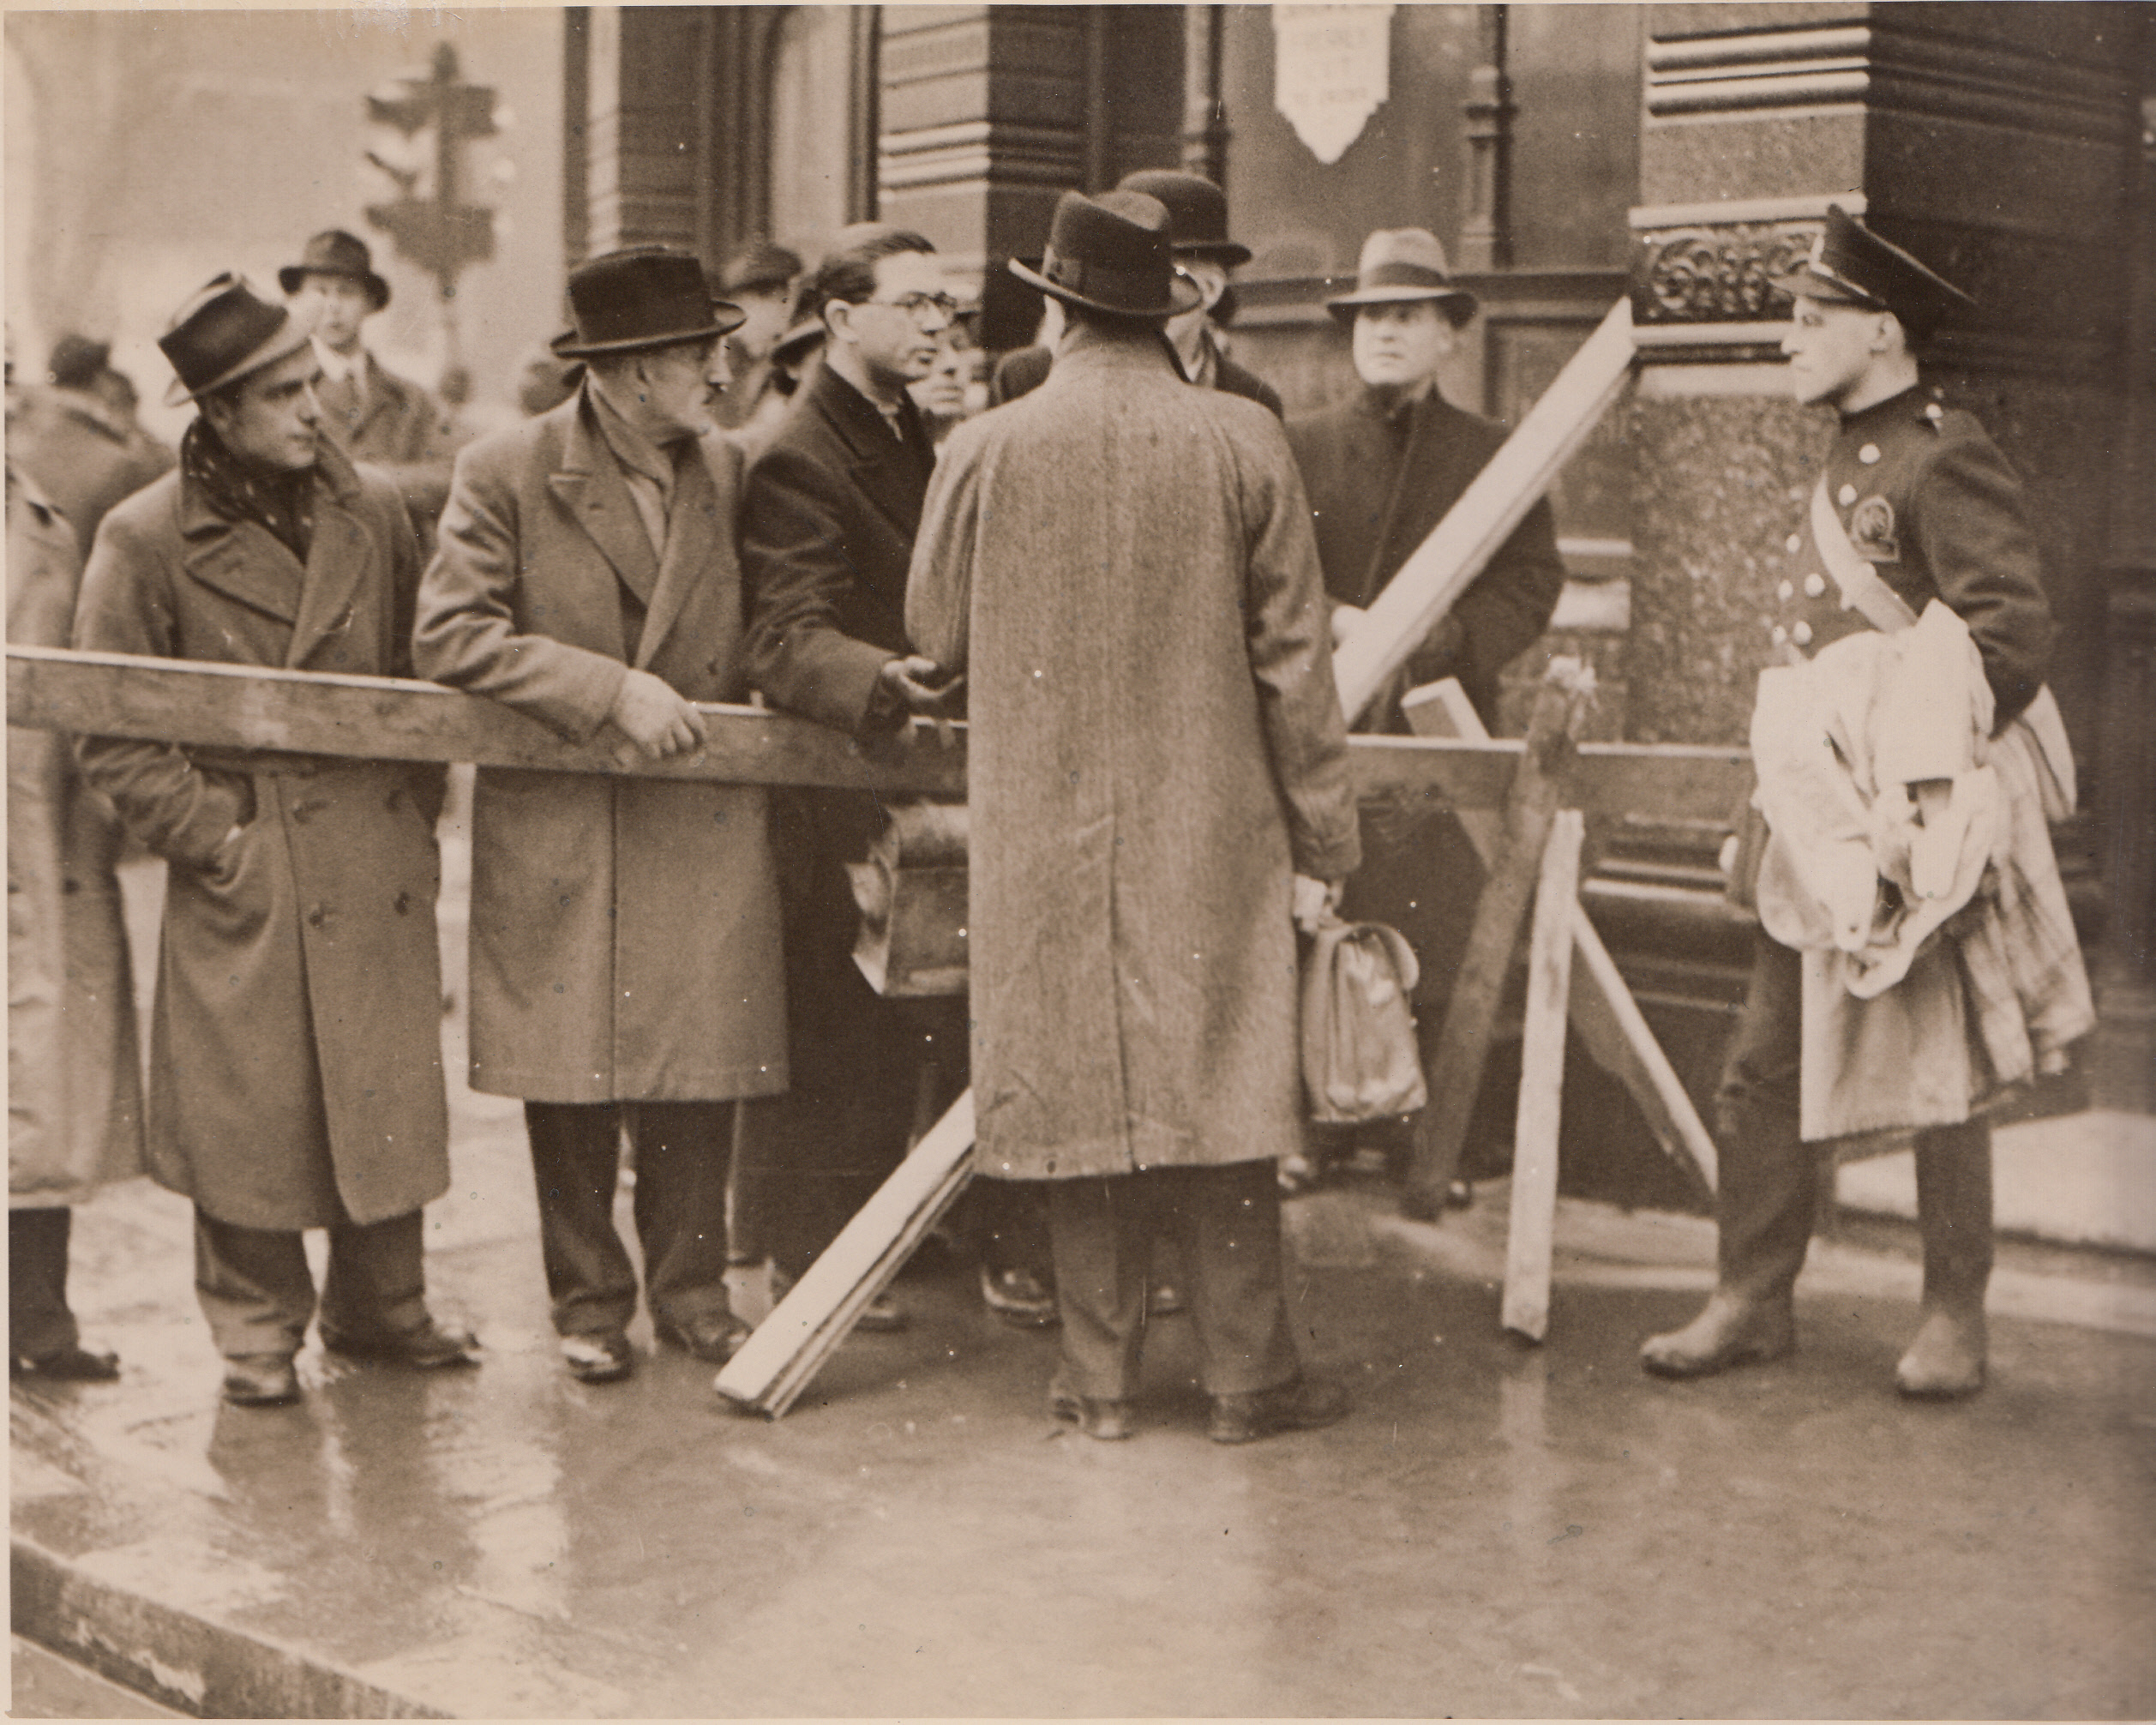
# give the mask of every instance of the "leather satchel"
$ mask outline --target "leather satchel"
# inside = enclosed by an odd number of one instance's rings
[[[1348,923],[1334,918],[1320,928],[1312,938],[1303,975],[1301,1012],[1302,1068],[1313,1121],[1338,1125],[1384,1119],[1421,1109],[1427,1099],[1410,999],[1420,972],[1415,955],[1405,938],[1390,927],[1373,923]]]

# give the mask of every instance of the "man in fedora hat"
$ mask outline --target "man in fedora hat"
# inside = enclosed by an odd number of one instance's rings
[[[1198,286],[1198,302],[1168,319],[1164,330],[1186,380],[1258,401],[1278,416],[1285,412],[1282,400],[1273,387],[1228,357],[1222,349],[1218,328],[1228,322],[1232,308],[1230,271],[1250,259],[1249,247],[1228,237],[1225,193],[1214,182],[1198,175],[1171,170],[1141,170],[1125,176],[1116,189],[1152,196],[1168,210],[1175,264]],[[995,369],[991,387],[990,405],[1000,405],[1036,388],[1049,370],[1053,354],[1048,346],[1036,346],[1007,354]]]
[[[1923,1278],[1921,1322],[1895,1373],[1902,1394],[1932,1398],[1967,1396],[1983,1385],[1987,1353],[1984,1306],[1992,1256],[1991,1135],[1984,1109],[2002,1087],[2064,1064],[2066,1044],[2093,1025],[2088,987],[2045,826],[2073,802],[2072,758],[2044,679],[2054,633],[2017,477],[1979,422],[1921,388],[1915,346],[1973,303],[1928,266],[1832,207],[1810,259],[1774,285],[1794,300],[1784,349],[1794,398],[1834,409],[1838,428],[1802,524],[1788,538],[1774,611],[1762,620],[1775,658],[1817,674],[1852,662],[1840,649],[1944,622],[1964,632],[1961,688],[1925,690],[1926,713],[1961,712],[1963,734],[2003,788],[2006,812],[1976,893],[1884,990],[1854,999],[1841,980],[1847,953],[1798,927],[1808,830],[1779,799],[1757,868],[1732,886],[1757,905],[1753,973],[1719,1090],[1718,1285],[1692,1323],[1645,1342],[1642,1363],[1656,1375],[1686,1379],[1787,1355],[1794,1346],[1793,1287],[1807,1252],[1819,1187],[1820,1141],[1861,1132],[1913,1129]],[[1876,844],[1860,879],[1873,929],[1886,928],[1914,897]],[[1947,832],[1965,784],[1943,778],[1893,787]],[[1763,671],[1754,735],[1765,798],[1777,739],[1761,729],[1772,710],[1769,678],[1789,688],[1794,669]],[[1985,956],[2005,955],[2015,986],[1997,986]]]
[[[865,222],[840,231],[802,288],[802,310],[824,327],[823,357],[748,474],[742,519],[742,566],[748,587],[751,676],[772,705],[866,738],[890,737],[916,712],[940,713],[946,699],[934,665],[908,650],[902,617],[906,571],[935,452],[907,387],[928,373],[958,310],[932,244],[917,232]],[[781,1112],[782,1139],[755,1146],[756,1167],[745,1196],[781,1281],[799,1277],[904,1155],[927,1056],[962,1044],[961,1010],[953,1001],[897,1001],[877,995],[852,961],[859,917],[844,865],[862,861],[885,817],[871,793],[795,788],[774,799],[788,902],[786,952],[794,1086]],[[886,1298],[869,1308],[868,1326],[892,1328],[903,1319]],[[955,1055],[939,1063],[946,1084],[964,1082]]]
[[[240,1405],[288,1402],[299,1393],[291,1362],[317,1306],[300,1231],[327,1228],[330,1263],[320,1298],[321,1341],[331,1349],[429,1367],[469,1363],[471,1337],[438,1328],[425,1303],[420,1207],[447,1187],[447,1115],[440,1066],[441,986],[434,912],[439,872],[434,831],[445,784],[440,766],[87,737],[77,744],[83,771],[135,838],[169,862],[152,1038],[147,1157],[158,1181],[194,1199],[197,1293],[225,1361],[225,1398]],[[192,296],[159,340],[176,374],[167,405],[195,404],[177,468],[105,515],[85,574],[74,638],[78,648],[321,672],[406,676],[419,558],[405,505],[386,478],[357,470],[319,429],[310,310],[267,299],[228,273]]]
[[[1440,243],[1425,230],[1378,230],[1365,241],[1354,289],[1326,301],[1329,311],[1348,332],[1360,389],[1333,406],[1290,420],[1287,430],[1308,495],[1337,639],[1360,615],[1469,485],[1504,440],[1500,426],[1448,403],[1438,388],[1439,373],[1477,304],[1451,278]],[[1345,915],[1398,928],[1418,956],[1417,1020],[1428,1067],[1484,873],[1476,853],[1453,817],[1384,801],[1364,808],[1365,866],[1348,885]],[[1495,728],[1500,671],[1546,629],[1565,579],[1549,505],[1539,502],[1409,658],[1405,669],[1357,724],[1365,730],[1406,732],[1398,698],[1408,688],[1455,676],[1486,724]],[[1378,1133],[1395,1164],[1409,1147],[1404,1122]],[[1292,1187],[1321,1175],[1323,1145],[1317,1165],[1291,1159],[1283,1170]],[[1456,1183],[1452,1201],[1465,1202],[1468,1188]]]
[[[390,285],[372,267],[370,249],[362,239],[341,229],[319,232],[307,242],[299,261],[279,268],[279,281],[288,297],[315,307],[315,343],[324,373],[319,399],[327,428],[354,460],[383,467],[396,483],[425,542],[446,499],[456,437],[446,414],[427,390],[388,371],[363,343],[364,321],[390,303]]]
[[[1355,819],[1318,561],[1300,484],[1277,420],[1254,402],[1185,384],[1159,337],[1164,321],[1197,303],[1198,289],[1174,271],[1167,209],[1140,192],[1063,196],[1039,268],[1010,267],[1065,305],[1067,327],[1041,388],[954,431],[933,484],[910,572],[906,622],[919,651],[970,678],[970,937],[977,1168],[992,1177],[1045,1183],[1063,1340],[1050,1410],[1097,1439],[1126,1436],[1138,1388],[1151,1236],[1180,1235],[1212,1439],[1227,1443],[1329,1423],[1346,1410],[1339,1386],[1302,1374],[1283,1295],[1276,1158],[1300,1142],[1295,922],[1314,922],[1358,858]]]
[[[783,1091],[787,1074],[777,890],[760,786],[485,768],[477,775],[473,814],[470,1082],[478,1091],[522,1097],[540,1204],[544,1265],[566,1367],[587,1383],[626,1377],[634,1360],[625,1331],[638,1306],[636,1274],[611,1218],[621,1132],[632,1135],[646,1296],[658,1341],[717,1363],[746,1336],[725,1289],[727,1187],[736,1102]],[[579,267],[568,281],[575,325],[554,347],[586,368],[575,395],[543,415],[475,442],[463,451],[421,598],[416,652],[423,676],[499,700],[579,742],[604,734],[652,760],[695,750],[706,731],[695,703],[744,700],[741,586],[733,537],[741,458],[713,425],[712,406],[728,376],[723,338],[740,322],[738,309],[714,299],[694,256],[652,245],[610,253]]]

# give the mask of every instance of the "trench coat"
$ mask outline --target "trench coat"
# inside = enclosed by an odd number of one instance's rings
[[[552,1103],[719,1100],[783,1091],[788,1073],[777,885],[762,786],[483,767],[476,775],[471,926],[471,1085],[480,1091]],[[587,384],[547,414],[478,440],[462,451],[420,599],[415,657],[423,676],[496,699],[580,742],[600,731],[629,665],[658,676],[693,702],[743,700],[741,583],[734,544],[740,453],[724,437],[707,436],[679,479],[664,556],[655,553],[619,466],[592,416]]]
[[[65,735],[13,726],[8,730],[9,1019],[10,1207],[64,1207],[83,1200],[99,1185],[141,1172],[141,1089],[129,960],[115,869],[121,833],[109,803],[82,784]],[[63,515],[11,471],[7,475],[7,639],[13,643],[63,646],[69,640],[81,569],[74,533]]]
[[[447,1125],[441,1058],[441,980],[434,910],[440,875],[434,829],[445,783],[441,767],[85,736],[76,742],[86,778],[110,796],[130,832],[170,863],[152,1031],[147,1150],[152,1175],[220,1221],[266,1230],[375,1222],[410,1213],[447,1187]],[[74,643],[81,649],[335,673],[405,675],[417,553],[404,503],[385,479],[359,474],[326,439],[318,455],[314,535],[305,566],[260,524],[225,520],[177,471],[109,512],[86,572]]]
[[[1084,330],[1070,339],[1039,389],[954,431],[933,482],[912,565],[906,617],[918,650],[970,676],[969,918],[979,1166],[994,1175],[1062,1179],[1269,1159],[1300,1147],[1297,959],[1290,874],[1338,879],[1354,869],[1359,847],[1323,586],[1302,488],[1278,422],[1254,402],[1185,385],[1158,343]]]

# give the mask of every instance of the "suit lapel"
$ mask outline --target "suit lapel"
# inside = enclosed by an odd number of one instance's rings
[[[1446,406],[1434,388],[1411,412],[1409,433],[1391,493],[1387,501],[1372,564],[1365,573],[1363,605],[1372,604],[1392,574],[1420,544],[1456,494],[1444,486],[1450,453],[1441,423]],[[1436,497],[1447,500],[1426,525],[1420,520]]]
[[[720,522],[722,496],[711,472],[711,436],[700,442],[693,457],[679,463],[665,547],[634,660],[637,669],[646,669],[698,582],[706,578],[722,532],[730,530],[731,521]]]
[[[849,475],[857,490],[909,545],[916,534],[927,484],[921,451],[910,442],[894,438],[877,408],[845,381],[827,372],[819,376],[820,407],[850,454]],[[916,426],[910,406],[901,410],[910,430]]]
[[[550,488],[572,519],[594,543],[623,583],[649,610],[658,576],[658,561],[615,458],[587,418],[587,410],[580,405],[570,419],[563,469],[550,476]]]
[[[191,578],[230,598],[289,625],[297,618],[304,574],[298,559],[273,535],[255,521],[229,522],[202,502],[191,483],[183,480],[180,496],[180,530],[189,546],[183,565]]]

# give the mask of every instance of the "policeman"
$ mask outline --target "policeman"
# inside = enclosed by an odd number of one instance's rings
[[[1995,700],[1995,736],[2023,714],[2043,684],[2053,630],[2017,478],[1979,422],[1922,390],[1912,346],[1972,301],[1914,257],[1883,240],[1835,207],[1807,262],[1775,285],[1794,298],[1792,328],[1782,344],[1796,400],[1833,406],[1841,420],[1808,520],[1787,538],[1775,614],[1762,619],[1778,658],[1793,662],[1854,631],[1906,624],[1937,598],[1966,622]],[[1799,1133],[1801,955],[1760,933],[1745,1005],[1720,1089],[1719,1276],[1715,1292],[1690,1325],[1646,1341],[1642,1363],[1655,1374],[1685,1379],[1787,1354],[1794,1345],[1793,1289],[1808,1247],[1817,1185],[1813,1151]],[[1922,1325],[1896,1371],[1901,1391],[1923,1397],[1966,1395],[1982,1386],[1985,1360],[1984,1299],[1991,1267],[1992,1216],[1989,1127],[1955,1097],[1945,1124],[1898,1115],[1913,1126],[1925,1267]],[[1889,1111],[1913,1089],[1909,1067],[1842,1072],[1838,1084],[1864,1088]]]

